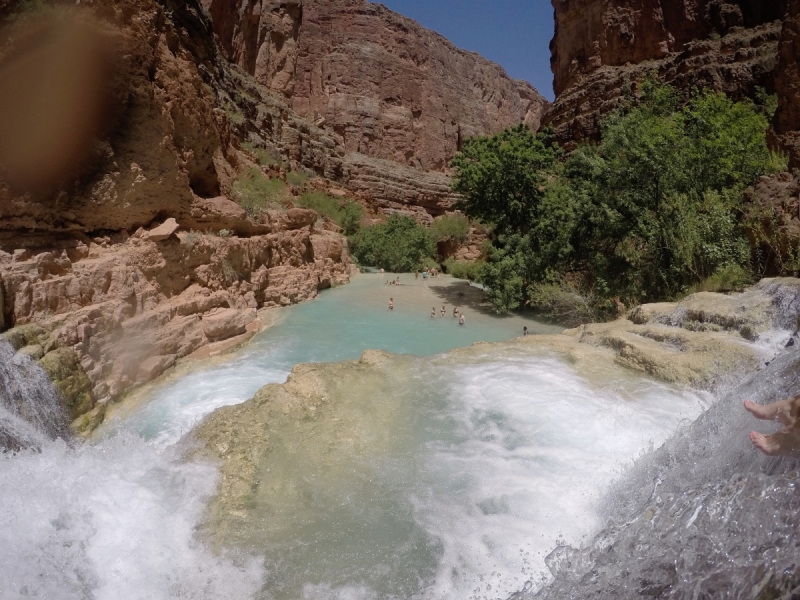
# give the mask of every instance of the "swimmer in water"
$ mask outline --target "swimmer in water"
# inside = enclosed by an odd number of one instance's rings
[[[459,319],[459,325],[461,326],[465,325],[465,315],[462,313],[461,312]]]
[[[442,317],[446,316],[446,309],[444,305],[443,305],[441,309],[440,314]]]
[[[454,318],[458,317],[458,312],[459,314],[458,307],[454,307],[453,312],[453,316]]]
[[[800,455],[800,394],[794,397],[764,406],[755,404],[749,400],[745,400],[744,405],[745,409],[759,419],[779,421],[785,427],[774,434],[766,435],[752,431],[749,437],[754,446],[768,456],[793,455]]]
[[[435,318],[436,316],[436,311],[435,307],[432,307],[431,318]]]
[[[393,300],[393,298],[390,298],[389,302],[389,306],[388,304],[390,310],[393,310],[394,305]]]
[[[527,326],[524,326],[523,329],[523,336],[528,336],[528,330]]]

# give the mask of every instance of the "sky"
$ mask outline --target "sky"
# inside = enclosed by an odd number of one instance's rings
[[[549,62],[549,43],[554,30],[553,10],[550,0],[380,0],[381,4],[396,12],[413,19],[426,28],[436,31],[450,40],[458,47],[478,53],[502,66],[512,78],[528,80],[548,100],[553,100],[552,79]]]

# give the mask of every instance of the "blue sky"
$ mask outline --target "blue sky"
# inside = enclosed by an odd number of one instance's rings
[[[489,59],[502,65],[512,77],[529,81],[549,100],[553,100],[552,79],[549,63],[549,43],[553,33],[553,10],[550,0],[382,0],[379,2],[392,10],[415,20],[425,27],[441,34],[461,48],[477,52]]]

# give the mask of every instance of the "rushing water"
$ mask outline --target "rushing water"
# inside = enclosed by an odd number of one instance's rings
[[[67,416],[60,400],[47,375],[42,368],[27,355],[17,354],[9,342],[0,337],[0,449],[7,448],[13,449],[37,447],[44,442],[66,434],[67,428]]]
[[[578,546],[603,527],[603,497],[622,468],[650,446],[660,444],[682,423],[692,421],[709,404],[708,396],[674,389],[618,369],[575,368],[554,355],[513,350],[461,359],[438,353],[482,339],[499,341],[519,334],[523,321],[494,319],[470,311],[463,329],[451,317],[430,319],[428,304],[440,307],[444,293],[413,286],[390,289],[366,276],[349,286],[323,294],[318,300],[285,310],[279,322],[228,362],[187,373],[154,389],[139,410],[113,422],[99,441],[73,449],[58,441],[45,443],[40,451],[0,456],[0,598],[198,598],[419,599],[503,598],[548,574],[545,558],[555,546]],[[215,466],[182,459],[179,440],[199,418],[218,407],[246,400],[264,383],[283,381],[294,363],[355,359],[368,347],[428,357],[393,361],[381,386],[364,385],[332,401],[329,415],[315,423],[299,421],[269,434],[277,440],[262,469],[264,492],[256,498],[247,528],[222,547],[213,548],[199,529],[217,478]],[[360,432],[356,442],[344,443],[348,431]],[[395,310],[389,313],[384,301],[395,296]],[[534,332],[548,329],[526,322]]]

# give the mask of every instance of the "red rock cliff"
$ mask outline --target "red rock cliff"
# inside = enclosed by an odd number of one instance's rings
[[[544,121],[555,127],[559,140],[568,144],[597,136],[600,120],[617,106],[623,87],[634,84],[655,69],[661,79],[688,91],[692,86],[713,88],[735,97],[750,96],[758,85],[770,91],[774,89],[773,75],[777,61],[782,18],[787,4],[786,0],[763,2],[754,0],[552,0],[555,13],[555,34],[551,44],[551,62],[557,99]]]
[[[261,84],[284,95],[296,112],[328,127],[342,136],[346,150],[427,170],[444,171],[465,137],[491,133],[522,122],[537,128],[548,103],[530,84],[510,79],[502,68],[478,55],[458,49],[446,39],[379,5],[360,0],[310,0],[255,3],[241,0],[204,0],[221,44],[230,59],[248,71]]]

